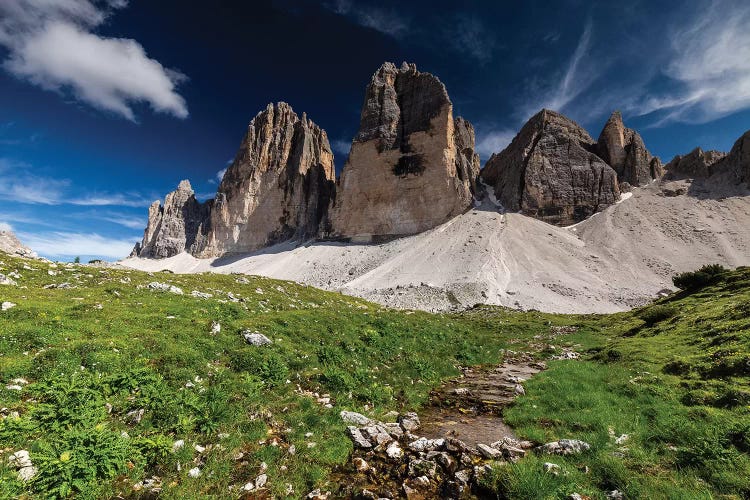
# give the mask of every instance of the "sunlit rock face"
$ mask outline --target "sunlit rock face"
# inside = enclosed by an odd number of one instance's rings
[[[465,211],[471,206],[479,167],[479,159],[474,150],[474,130],[469,122],[453,116],[452,105],[444,85],[433,75],[418,71],[414,65],[404,63],[399,69],[391,63],[384,63],[374,75],[367,87],[358,133],[353,142],[350,153],[337,186],[337,192],[324,233],[328,237],[368,240],[416,233],[432,228]]]
[[[327,210],[334,188],[335,176],[333,156],[326,132],[306,117],[297,115],[288,104],[281,102],[269,106],[252,120],[235,159],[224,175],[217,192],[210,218],[210,230],[204,246],[196,253],[202,256],[214,256],[229,253],[247,252],[290,239],[300,239],[317,236],[320,224]]]

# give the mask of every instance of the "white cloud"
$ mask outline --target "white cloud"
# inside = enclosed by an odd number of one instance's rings
[[[87,193],[75,196],[70,194],[72,184],[70,180],[47,177],[34,172],[29,165],[4,158],[0,158],[0,199],[26,204],[49,205],[58,205],[67,204],[83,206],[116,206],[139,207],[148,206],[151,200],[138,193]]]
[[[67,198],[60,202],[63,203],[81,206],[112,206],[135,207],[141,207],[148,206],[154,201],[139,194],[135,193],[94,193],[84,195],[79,197]]]
[[[592,31],[592,20],[588,19],[574,51],[561,79],[545,89],[541,89],[542,96],[541,100],[535,99],[523,106],[521,112],[522,118],[526,119],[535,114],[543,108],[550,109],[556,111],[561,111],[570,103],[590,86],[597,76],[589,66],[585,66],[585,62],[588,58],[591,45]]]
[[[640,115],[662,110],[666,114],[656,125],[674,121],[707,122],[750,107],[750,5],[746,2],[735,2],[728,0],[713,0],[706,9],[690,9],[695,17],[670,32],[671,58],[663,73],[673,81],[672,90],[666,93],[651,96],[633,106]]]
[[[334,153],[346,156],[349,154],[351,146],[351,141],[340,139],[338,140],[333,140],[330,144],[332,149]]]
[[[355,6],[351,0],[337,0],[323,6],[340,15],[344,16],[362,26],[373,29],[397,39],[402,37],[409,32],[409,22],[395,11],[372,6],[358,5]]]
[[[216,178],[219,183],[222,181],[225,174],[227,170],[227,168],[226,168],[219,170],[216,174]]]
[[[39,254],[52,258],[72,257],[82,255],[117,259],[126,257],[131,251],[139,237],[134,237],[130,239],[119,239],[105,237],[95,233],[51,232],[43,233],[19,233],[18,237],[29,247]]]
[[[0,222],[0,231],[12,232],[13,231],[13,227],[9,224],[4,222]]]
[[[70,181],[50,178],[31,174],[27,169],[27,165],[0,158],[0,198],[9,201],[34,204],[55,205],[61,203],[65,190],[70,186]]]
[[[208,183],[212,185],[216,185],[217,183],[221,183],[225,174],[227,170],[227,168],[223,168],[216,173],[214,178],[208,179]]]
[[[475,149],[483,161],[488,160],[491,155],[499,152],[507,147],[518,132],[507,129],[498,129],[494,130],[488,127],[485,132],[479,132],[477,138]]]
[[[145,228],[147,222],[141,217],[133,216],[129,214],[115,211],[110,211],[90,210],[88,211],[69,214],[71,219],[77,219],[85,222],[94,219],[108,222],[122,226],[131,229],[137,229],[139,230]]]
[[[181,73],[165,68],[157,61],[148,57],[142,46],[133,39],[103,37],[90,31],[105,21],[111,8],[120,8],[127,4],[121,0],[111,0],[104,9],[86,0],[3,0],[0,4],[0,44],[8,48],[9,56],[3,66],[11,73],[45,89],[57,91],[70,90],[76,98],[93,106],[135,120],[132,104],[147,103],[156,111],[171,114],[181,119],[189,116],[186,103],[176,90],[177,85],[186,79]]]

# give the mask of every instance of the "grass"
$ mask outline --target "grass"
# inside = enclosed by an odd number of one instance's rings
[[[504,350],[539,350],[540,341],[556,345],[540,349],[548,355],[573,346],[585,355],[582,361],[557,361],[527,384],[526,394],[505,415],[522,436],[540,442],[569,436],[590,441],[593,450],[577,458],[529,457],[516,464],[497,467],[484,483],[491,495],[501,498],[563,498],[574,491],[600,499],[608,489],[620,489],[630,498],[737,498],[750,496],[748,365],[750,353],[750,270],[727,273],[707,287],[678,294],[656,305],[662,312],[635,311],[611,316],[566,316],[483,307],[454,316],[391,310],[357,299],[279,280],[228,275],[179,275],[28,261],[2,255],[0,273],[19,272],[18,286],[0,286],[0,300],[18,304],[0,315],[0,403],[5,417],[0,422],[0,447],[5,455],[26,448],[39,472],[31,483],[21,483],[4,458],[0,463],[0,497],[67,498],[138,497],[140,481],[157,475],[161,480],[164,498],[237,498],[241,487],[267,469],[269,495],[296,498],[317,487],[330,487],[329,471],[347,460],[352,448],[337,413],[348,408],[377,418],[390,411],[417,410],[440,380],[457,375],[459,366],[500,363]],[[247,328],[272,338],[271,346],[252,347],[239,334]],[[153,280],[181,287],[183,296],[147,288]],[[556,461],[565,471],[556,477],[541,471],[543,461]],[[577,331],[550,339],[551,327],[575,326]],[[5,389],[18,377],[30,381],[21,391]],[[616,445],[610,433],[631,435],[625,446]],[[191,296],[192,290],[213,294],[210,299]],[[75,288],[43,288],[66,281]],[[220,333],[210,333],[214,320],[222,324]],[[187,475],[194,466],[201,469],[198,478]]]

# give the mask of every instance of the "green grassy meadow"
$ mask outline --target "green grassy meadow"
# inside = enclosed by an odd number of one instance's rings
[[[391,411],[417,410],[441,381],[459,374],[459,367],[501,363],[505,350],[538,352],[541,359],[574,347],[582,359],[549,361],[549,368],[526,383],[526,392],[504,415],[520,436],[540,443],[560,438],[580,438],[592,444],[590,452],[571,458],[530,456],[515,464],[497,465],[485,479],[486,495],[499,498],[565,498],[573,492],[604,499],[606,491],[618,489],[628,498],[750,498],[750,269],[727,272],[697,290],[682,292],[644,309],[608,316],[568,316],[481,307],[456,315],[392,310],[358,299],[284,281],[234,275],[153,273],[22,259],[1,255],[0,274],[18,273],[17,286],[0,284],[0,300],[18,304],[0,314],[0,498],[147,498],[142,482],[157,475],[162,486],[161,498],[240,498],[242,486],[265,472],[268,478],[262,495],[278,498],[301,498],[314,488],[334,489],[329,472],[346,461],[353,448],[338,413],[346,408],[378,418]],[[25,448],[38,472],[30,482],[21,482],[6,457]],[[240,333],[245,330],[264,334],[274,342],[267,346],[249,346]],[[178,286],[183,295],[148,288],[152,281]],[[555,476],[542,471],[542,462],[557,462],[564,472]],[[555,335],[561,326],[576,327],[572,333]],[[208,298],[192,296],[193,291],[212,295]],[[623,434],[629,435],[621,445],[614,442]],[[44,288],[64,282],[71,287]]]

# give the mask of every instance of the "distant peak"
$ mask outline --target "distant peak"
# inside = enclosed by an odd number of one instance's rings
[[[177,190],[180,191],[188,191],[193,192],[193,190],[191,184],[188,180],[182,180],[179,184]]]

